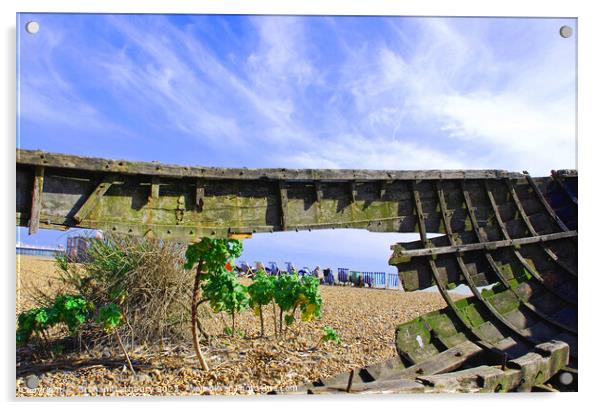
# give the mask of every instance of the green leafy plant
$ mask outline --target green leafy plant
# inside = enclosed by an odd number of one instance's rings
[[[330,326],[326,325],[322,328],[323,334],[316,344],[313,348],[313,349],[317,349],[321,344],[325,343],[332,342],[338,345],[342,344],[341,343],[341,339],[337,331],[333,328]]]
[[[94,304],[79,295],[58,295],[50,306],[34,308],[19,314],[16,335],[18,345],[23,345],[29,342],[34,333],[40,335],[47,341],[46,334],[49,328],[62,323],[67,326],[70,332],[74,333],[85,323],[91,320],[94,315]],[[130,371],[135,372],[126,349],[116,329],[125,321],[120,307],[113,302],[99,307],[96,322],[101,325],[105,333],[114,333],[127,360]]]
[[[239,240],[225,239],[213,239],[204,237],[200,242],[189,245],[186,251],[186,258],[185,269],[192,269],[196,263],[198,265],[195,290],[198,286],[200,281],[205,281],[200,287],[203,291],[203,296],[209,303],[214,312],[226,312],[230,314],[232,319],[232,328],[235,329],[235,314],[247,308],[249,304],[249,298],[247,290],[243,285],[239,283],[233,270],[234,259],[242,254],[242,244]],[[199,305],[197,300],[194,305]]]
[[[264,330],[264,325],[263,306],[267,305],[274,300],[275,278],[274,276],[268,276],[264,270],[258,270],[253,280],[253,283],[248,287],[248,291],[250,298],[250,305],[253,309],[255,314],[259,316],[260,320],[261,334],[262,338],[265,335]]]
[[[339,335],[337,331],[331,327],[327,325],[322,328],[324,329],[323,330],[324,334],[320,340],[320,343],[331,342],[333,342],[337,344],[341,344],[341,340]]]
[[[215,313],[224,311],[230,313],[232,320],[232,335],[236,334],[235,329],[235,314],[248,306],[249,300],[247,289],[237,281],[236,275],[233,271],[234,259],[242,254],[242,244],[239,240],[225,239],[212,239],[205,237],[199,242],[189,245],[185,253],[186,261],[184,265],[185,269],[191,269],[197,266],[194,282],[191,306],[191,320],[194,350],[204,371],[209,369],[206,361],[201,351],[197,335],[197,331],[202,331],[200,321],[197,314],[198,306],[204,301],[208,301]],[[204,299],[200,301],[200,292],[202,288]]]
[[[228,263],[233,263],[235,258],[239,257],[242,252],[242,244],[240,240],[226,239],[213,239],[204,237],[201,241],[188,246],[185,256],[186,258],[185,269],[192,269],[199,261],[203,264],[202,268],[208,274],[217,274],[221,273],[225,270]]]
[[[298,300],[302,313],[301,316],[301,321],[309,321],[315,318],[321,317],[321,312],[322,300],[319,285],[319,279],[312,276],[304,276],[301,281],[301,294]]]
[[[72,333],[76,332],[83,323],[88,319],[95,306],[80,295],[58,295],[50,306],[34,308],[21,313],[18,317],[16,336],[18,345],[23,345],[29,342],[33,333],[44,336],[48,329],[58,324],[62,323],[67,326],[68,330]]]
[[[34,288],[32,296],[37,304],[33,308],[18,315],[16,335],[18,346],[32,342],[36,349],[45,349],[47,354],[60,353],[55,347],[57,343],[49,341],[50,336],[63,336],[62,328],[77,336],[87,346],[99,344],[112,344],[116,339],[127,358],[127,353],[121,340],[122,324],[127,324],[131,343],[147,343],[151,345],[155,342],[167,340],[181,341],[182,336],[189,334],[181,323],[188,323],[187,311],[182,308],[181,297],[190,293],[189,274],[182,270],[185,247],[181,244],[147,238],[141,238],[107,233],[101,238],[86,237],[88,258],[79,263],[71,263],[65,254],[57,256],[54,261],[58,275],[58,288],[64,292],[57,295],[42,288]],[[70,343],[63,346],[70,349],[75,345]],[[57,332],[49,332],[56,327]]]
[[[246,287],[239,283],[235,275],[229,272],[218,275],[210,275],[205,283],[201,287],[203,291],[203,296],[208,300],[211,307],[215,313],[226,312],[230,314],[232,322],[233,335],[235,332],[235,314],[247,308],[249,304],[249,296]]]
[[[131,372],[135,375],[135,371],[126,348],[117,330],[124,322],[124,316],[120,307],[114,303],[110,303],[101,307],[98,312],[97,321],[103,328],[106,333],[114,334],[122,351],[124,354]]]
[[[277,278],[274,283],[274,299],[279,308],[279,333],[282,333],[283,329],[283,315],[284,317],[284,322],[289,326],[294,320],[294,309],[296,308],[297,302],[301,293],[301,286],[297,274],[284,274]],[[292,314],[287,313],[292,311]]]
[[[282,327],[283,319],[286,326],[291,326],[295,321],[295,312],[300,308],[302,321],[308,321],[321,316],[321,310],[322,300],[319,289],[319,280],[312,276],[305,276],[300,279],[296,273],[281,276],[274,282],[274,299],[280,309],[280,333],[282,333]]]
[[[114,303],[110,303],[100,308],[98,313],[97,322],[102,325],[104,331],[108,333],[112,333],[116,329],[124,322],[124,317],[121,309],[118,305]]]

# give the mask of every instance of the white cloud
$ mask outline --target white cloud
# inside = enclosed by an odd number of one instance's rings
[[[503,59],[504,51],[496,56],[485,39],[490,33],[485,26],[467,24],[462,26],[467,31],[461,32],[444,19],[423,19],[416,27],[392,26],[398,34],[400,46],[384,45],[377,49],[362,49],[350,54],[343,70],[357,109],[362,117],[358,119],[365,138],[387,148],[382,154],[382,164],[391,163],[389,154],[405,151],[411,165],[426,168],[432,163],[459,165],[466,168],[502,168],[516,170],[527,169],[536,174],[547,175],[550,168],[574,167],[575,148],[574,61],[567,59],[567,43],[557,45],[554,37],[547,43],[536,44],[535,50],[513,59]],[[438,129],[439,138],[420,144],[421,125]],[[407,49],[409,30],[417,30],[411,54]],[[399,141],[413,141],[409,148]],[[412,135],[405,127],[412,124]]]
[[[288,160],[295,167],[338,168],[381,169],[461,169],[465,166],[462,160],[451,158],[440,152],[425,147],[421,147],[418,143],[399,141],[386,138],[368,138],[361,135],[343,135],[321,141],[315,144],[314,148],[308,148],[300,153],[292,153]]]
[[[305,56],[305,48],[306,42],[303,25],[297,17],[285,16],[287,17],[270,17],[252,18],[252,22],[258,31],[260,40],[256,51],[249,56],[248,61],[255,72],[256,78],[271,83],[277,82],[287,86],[287,80],[291,79],[298,84],[306,84],[313,79],[315,70]]]
[[[575,135],[572,99],[567,97],[560,101],[551,101],[535,105],[522,95],[511,95],[506,93],[501,95],[478,94],[462,96],[447,96],[441,99],[439,104],[435,108],[446,121],[445,129],[449,135],[467,143],[478,142],[480,146],[489,147],[496,155],[505,157],[507,163],[519,168],[546,175],[551,167],[561,168],[574,167]]]
[[[504,59],[490,44],[487,23],[468,23],[461,26],[444,19],[389,20],[389,32],[381,35],[388,40],[350,44],[334,18],[328,21],[346,57],[336,61],[321,60],[318,66],[304,17],[252,17],[248,20],[256,31],[249,36],[244,51],[226,58],[208,47],[194,25],[177,26],[167,19],[155,16],[137,17],[109,16],[108,25],[124,36],[125,44],[87,49],[91,67],[97,67],[96,76],[123,105],[163,133],[170,129],[200,138],[204,144],[244,147],[274,153],[266,157],[265,166],[346,167],[410,169],[429,168],[484,168],[529,169],[533,173],[546,174],[549,169],[574,166],[574,66],[566,58],[566,46],[538,44],[536,54]],[[49,74],[23,84],[22,95],[27,96],[27,116],[77,126],[99,126],[110,123],[96,106],[86,103],[54,67],[52,49],[63,42],[59,32],[48,37],[45,56]]]

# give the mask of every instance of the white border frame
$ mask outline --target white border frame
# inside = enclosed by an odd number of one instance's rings
[[[594,2],[547,1],[537,2],[510,0],[494,2],[467,0],[443,1],[428,0],[405,2],[388,0],[331,0],[280,0],[228,0],[199,1],[173,0],[152,3],[129,0],[81,1],[5,0],[0,2],[3,38],[1,56],[3,97],[0,101],[1,122],[5,127],[2,154],[4,195],[2,224],[3,286],[4,293],[2,323],[4,335],[1,339],[6,365],[2,374],[5,400],[14,400],[14,322],[11,318],[15,300],[14,208],[15,192],[15,49],[16,37],[15,30],[16,12],[192,13],[241,14],[372,15],[554,17],[578,17],[578,163],[581,176],[581,192],[580,227],[581,233],[580,260],[582,276],[598,286],[587,286],[583,279],[580,287],[581,323],[580,351],[581,357],[579,394],[553,394],[509,395],[493,398],[489,395],[477,396],[417,396],[320,398],[319,405],[330,406],[357,404],[362,407],[371,405],[374,400],[397,406],[444,406],[452,408],[471,406],[486,406],[490,408],[506,408],[510,405],[544,406],[548,408],[586,405],[587,401],[596,403],[601,361],[595,341],[602,338],[596,302],[600,299],[597,291],[601,285],[596,283],[599,272],[594,265],[592,256],[598,252],[595,237],[602,231],[599,220],[595,221],[601,181],[596,177],[596,165],[600,161],[601,115],[600,91],[602,67],[599,52],[602,33],[601,15],[593,7]],[[205,397],[196,399],[178,398],[178,403],[192,406],[217,405],[264,407],[268,406],[306,408],[318,403],[307,398],[253,398],[243,397],[229,400]],[[112,398],[92,400],[51,400],[49,404],[64,407],[68,401],[76,401],[75,406],[105,406],[110,401],[112,405],[117,404]],[[142,399],[146,405],[161,406],[166,399]],[[23,404],[39,407],[39,403],[31,401]],[[120,405],[133,400],[121,399]]]

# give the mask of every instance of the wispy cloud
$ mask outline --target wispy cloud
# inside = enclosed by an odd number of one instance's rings
[[[544,176],[553,167],[574,167],[575,143],[575,67],[570,43],[558,43],[564,40],[548,29],[549,42],[540,42],[536,32],[528,32],[523,40],[535,42],[531,49],[511,58],[504,58],[506,50],[493,47],[491,36],[493,24],[462,25],[441,19],[425,19],[409,29],[419,32],[413,53],[408,56],[405,48],[406,38],[404,27],[393,26],[401,46],[384,46],[376,50],[369,50],[367,55],[351,55],[349,65],[351,72],[357,72],[360,59],[374,62],[371,66],[365,65],[357,78],[349,82],[358,111],[365,114],[365,130],[373,130],[397,140],[420,141],[420,131],[432,136],[417,148],[431,150],[468,168],[481,167],[502,167],[514,169],[527,169]],[[512,38],[495,38],[496,41],[513,41]],[[418,161],[423,168],[428,163]],[[459,30],[468,27],[468,33]],[[438,161],[435,154],[431,162]]]
[[[307,148],[301,152],[291,154],[288,159],[293,166],[300,167],[333,168],[397,169],[460,169],[464,167],[463,159],[455,159],[439,151],[423,147],[418,143],[387,138],[374,137],[370,138],[362,135],[341,135],[334,138],[326,139],[316,144],[314,148]]]
[[[53,25],[50,21],[43,34],[34,39],[28,38],[23,47],[29,47],[28,53],[20,51],[21,69],[19,80],[21,107],[19,114],[21,119],[48,125],[57,125],[64,128],[82,131],[91,131],[95,130],[114,131],[120,127],[113,121],[96,108],[94,102],[87,98],[65,72],[58,60],[61,53],[60,48],[64,43],[66,33],[59,29],[52,29]]]
[[[157,147],[184,137],[192,147],[215,153],[212,164],[230,165],[232,161],[246,166],[351,167],[412,169],[421,168],[490,168],[525,169],[544,175],[551,168],[574,167],[574,63],[570,58],[575,46],[552,31],[557,22],[531,20],[532,29],[518,20],[383,18],[364,19],[291,17],[233,17],[97,16],[95,29],[103,34],[98,40],[93,34],[78,40],[58,24],[48,24],[41,55],[32,57],[22,84],[23,117],[31,121],[87,130],[91,128],[119,130],[120,135],[142,135]],[[82,60],[70,59],[76,69],[67,69],[60,59],[64,57],[72,49]],[[81,75],[91,76],[95,86],[83,86]],[[155,159],[165,159],[166,151],[156,150]]]

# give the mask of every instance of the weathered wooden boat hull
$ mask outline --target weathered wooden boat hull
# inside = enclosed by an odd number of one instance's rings
[[[447,308],[424,315],[397,328],[396,335],[397,358],[305,386],[300,391],[315,394],[348,392],[365,393],[551,391],[577,391],[578,346],[577,253],[577,173],[570,171],[552,172],[552,182],[525,177],[523,185],[507,179],[491,180],[422,181],[413,183],[412,198],[421,240],[393,245],[390,264],[396,266],[405,290],[412,291],[436,286],[448,304]],[[473,296],[457,301],[449,291],[461,284],[468,286]],[[428,239],[426,233],[433,232],[435,225],[445,235]]]
[[[17,225],[28,226],[34,221],[34,228],[65,229],[71,226],[136,234],[152,233],[160,237],[191,240],[204,236],[224,237],[236,233],[270,232],[292,230],[343,228],[361,228],[376,232],[418,232],[417,217],[413,209],[409,182],[419,180],[473,180],[506,178],[524,187],[525,175],[493,170],[475,171],[403,171],[337,170],[237,169],[189,167],[81,157],[17,149]],[[427,215],[426,225],[429,232],[443,232],[434,218]],[[31,197],[35,181],[41,182],[40,195]],[[547,185],[550,177],[537,181]],[[38,207],[33,206],[32,199],[39,200]]]
[[[528,174],[494,170],[440,171],[398,171],[214,168],[192,167],[81,157],[17,149],[17,226],[27,226],[32,234],[40,228],[59,229],[77,227],[190,242],[203,237],[243,237],[262,232],[341,228],[359,228],[377,232],[418,232],[421,240],[393,245],[389,264],[396,266],[406,292],[437,286],[449,307],[400,326],[395,334],[399,358],[367,369],[357,369],[348,391],[442,391],[455,386],[477,386],[479,391],[523,390],[542,385],[561,369],[576,380],[577,353],[577,171],[557,171],[549,177],[531,178]],[[342,380],[350,377],[343,375],[329,381],[319,381],[305,390],[315,392],[340,392]],[[454,300],[448,290],[466,284],[474,296],[460,301]],[[426,234],[442,234],[431,239]],[[453,349],[463,349],[459,357]],[[421,369],[419,376],[410,372]]]

